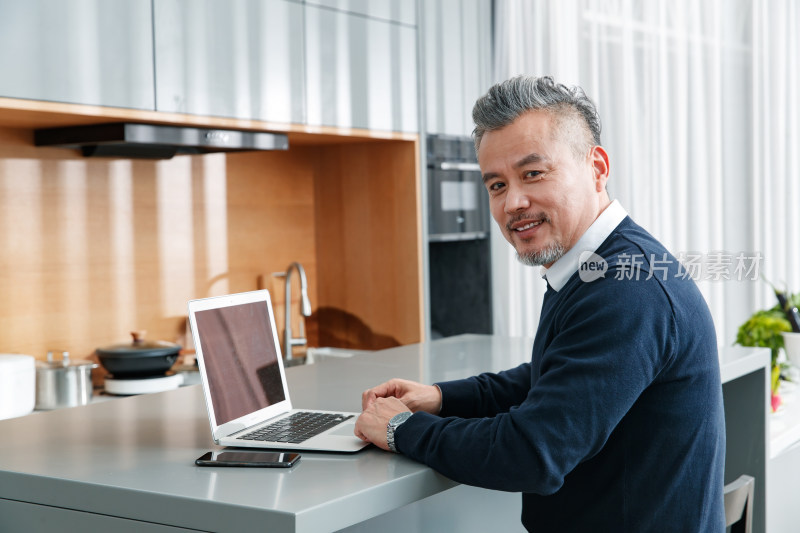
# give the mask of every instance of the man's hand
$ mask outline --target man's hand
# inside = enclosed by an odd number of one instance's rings
[[[355,435],[365,441],[370,442],[385,450],[389,450],[387,443],[387,426],[391,418],[397,414],[409,410],[413,412],[423,411],[433,414],[438,414],[442,405],[441,392],[438,387],[431,385],[425,385],[411,381],[399,379],[393,379],[366,391],[362,395],[362,413],[357,420],[355,428]]]
[[[367,390],[362,395],[362,408],[365,412],[376,399],[393,397],[398,399],[408,408],[402,410],[409,410],[413,412],[423,411],[432,414],[439,414],[442,404],[441,390],[434,385],[425,385],[412,381],[400,379],[394,379]]]
[[[370,442],[383,449],[388,451],[387,436],[387,426],[391,418],[397,414],[408,410],[404,403],[398,399],[393,397],[386,398],[375,398],[357,419],[354,432],[357,437],[367,442]]]

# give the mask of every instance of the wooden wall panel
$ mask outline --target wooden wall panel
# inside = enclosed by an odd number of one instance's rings
[[[131,329],[147,329],[149,338],[185,342],[186,301],[193,298],[265,288],[271,289],[279,329],[283,328],[283,280],[272,276],[297,260],[306,268],[313,314],[305,323],[310,344],[370,349],[421,341],[423,333],[420,213],[416,140],[355,140],[344,137],[338,145],[329,133],[313,146],[311,133],[287,152],[261,152],[178,157],[163,161],[82,158],[75,152],[54,148],[33,148],[31,128],[0,127],[0,352],[26,353],[43,359],[48,349],[69,350],[74,357],[89,358],[96,347],[128,341]],[[299,329],[297,281],[293,282],[294,332]]]
[[[317,257],[319,266],[319,343],[375,349],[422,341],[423,337],[420,199],[416,171],[418,158],[416,142],[375,143],[329,146],[320,151],[316,182]]]
[[[300,261],[308,272],[312,302],[316,300],[316,277],[313,170],[306,147],[284,152],[180,156],[168,161],[142,161],[83,158],[70,151],[32,147],[30,130],[0,128],[0,347],[0,352],[28,353],[42,359],[48,349],[68,350],[76,357],[89,357],[96,347],[128,340],[130,329],[147,329],[149,338],[183,342],[187,299],[257,289],[260,277],[271,281],[271,273],[285,270],[291,261]],[[283,290],[273,292],[277,304],[283,303]]]

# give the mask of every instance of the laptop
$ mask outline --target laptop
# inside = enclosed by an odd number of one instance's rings
[[[360,413],[294,409],[290,397],[269,292],[264,290],[193,300],[188,303],[189,317],[213,439],[215,443],[225,446],[290,450],[357,452],[369,444],[354,436],[355,421]]]

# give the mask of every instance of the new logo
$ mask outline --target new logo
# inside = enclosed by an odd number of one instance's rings
[[[579,260],[579,276],[582,281],[587,282],[591,282],[604,277],[608,269],[608,264],[605,259],[593,252],[585,251],[581,253]]]

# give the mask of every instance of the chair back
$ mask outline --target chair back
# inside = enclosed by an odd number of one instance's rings
[[[726,527],[731,527],[731,533],[751,533],[752,529],[752,512],[754,489],[754,477],[742,474],[738,479],[724,486],[724,500]]]

